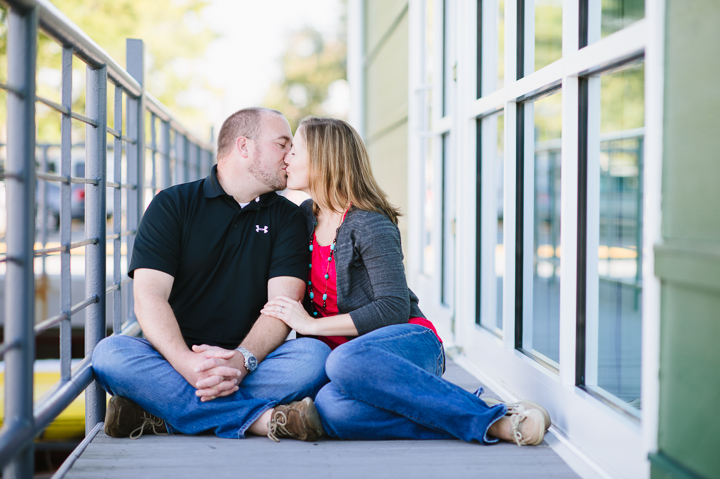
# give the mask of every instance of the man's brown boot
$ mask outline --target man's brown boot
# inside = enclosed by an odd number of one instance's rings
[[[268,425],[269,430],[268,437],[274,441],[279,442],[279,438],[287,438],[305,441],[314,441],[320,438],[324,433],[318,412],[311,398],[307,397],[301,401],[297,401],[287,405],[276,406]]]
[[[146,428],[156,435],[167,435],[168,433],[164,420],[152,415],[130,400],[119,396],[113,396],[109,402],[105,418],[105,432],[109,437],[120,438],[129,437],[134,440],[141,436]]]

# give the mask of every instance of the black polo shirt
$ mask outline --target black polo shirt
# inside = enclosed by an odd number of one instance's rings
[[[274,192],[263,195],[243,208],[222,189],[217,177],[217,166],[213,166],[212,174],[205,179],[172,187],[158,193],[149,206],[139,226],[128,274],[132,277],[135,269],[147,268],[165,272],[175,278],[169,300],[187,345],[208,344],[231,349],[237,347],[250,330],[268,299],[267,289],[268,279],[287,275],[307,281],[309,257],[305,220],[299,208]]]

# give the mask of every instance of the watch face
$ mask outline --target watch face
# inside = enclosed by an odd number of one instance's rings
[[[257,360],[255,357],[251,357],[246,360],[246,367],[250,373],[251,372],[257,367]]]

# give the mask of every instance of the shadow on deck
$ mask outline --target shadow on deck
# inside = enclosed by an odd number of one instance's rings
[[[297,478],[323,479],[328,478],[433,478],[575,478],[579,477],[545,442],[539,447],[521,447],[507,443],[486,446],[458,441],[349,441],[323,440],[311,443],[287,440],[276,443],[262,437],[250,437],[244,440],[220,439],[213,436],[144,436],[137,440],[110,438],[100,431],[65,476],[69,479],[92,478],[196,478],[200,477]],[[453,362],[449,362],[445,378],[468,390],[476,390],[480,382]],[[486,388],[486,395],[496,397]]]

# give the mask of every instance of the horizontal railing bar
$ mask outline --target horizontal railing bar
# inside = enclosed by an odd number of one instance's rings
[[[58,175],[49,173],[40,172],[36,172],[36,176],[38,179],[50,181],[57,181],[66,184],[87,184],[98,185],[99,181],[98,179],[90,178],[79,178],[67,176]]]
[[[94,127],[98,127],[98,123],[97,121],[85,116],[75,112],[71,112],[71,118],[75,119],[88,124]]]
[[[17,88],[10,86],[4,83],[0,82],[0,89],[2,89],[13,93],[21,97],[21,98],[25,96],[24,95],[22,91],[17,89]]]
[[[84,391],[94,378],[94,373],[92,367],[92,353],[90,353],[72,370],[71,379],[64,381],[58,381],[54,387],[34,406],[34,423],[35,421],[34,433],[37,434],[47,427],[63,411]]]
[[[107,182],[106,185],[108,187],[117,188],[121,188],[135,190],[137,189],[136,185],[111,182]]]
[[[34,426],[28,423],[6,422],[3,427],[3,432],[0,436],[0,468],[4,467],[6,463],[20,451],[26,447],[29,442],[43,430],[84,391],[94,378],[94,373],[92,367],[92,352],[73,368],[70,381],[59,381],[40,401],[34,408]],[[136,320],[125,325],[120,335],[135,336],[140,332],[140,326]]]
[[[104,425],[104,421],[96,424],[89,434],[85,438],[73,451],[62,464],[60,467],[50,479],[62,479],[72,467],[76,461],[95,437]]]
[[[45,98],[36,95],[36,101],[40,102],[53,109],[61,113],[66,115],[71,114],[71,109]]]
[[[157,153],[158,154],[167,158],[171,159],[175,158],[169,154],[163,151],[158,148],[150,146],[146,146],[146,150]]]
[[[12,341],[14,342],[0,344],[0,357],[2,357],[6,352],[19,346],[20,345],[20,341],[18,340]]]
[[[92,304],[99,302],[99,298],[95,295],[73,306],[69,312],[67,311],[39,323],[34,328],[34,330],[36,335],[58,324],[64,320],[69,319],[75,314]]]
[[[121,237],[130,235],[136,233],[136,230],[128,230],[123,232],[115,234],[111,234],[106,236],[106,239],[109,240],[119,239]]]
[[[136,140],[133,139],[125,135],[121,135],[118,131],[108,126],[107,129],[108,133],[109,133],[116,138],[121,139],[121,140],[132,144],[136,144]]]
[[[146,100],[147,110],[154,114],[161,120],[169,123],[171,128],[182,135],[188,138],[191,142],[196,144],[205,150],[214,151],[214,147],[212,144],[202,140],[190,132],[182,125],[179,122],[165,106],[151,94],[146,92]]]
[[[118,283],[116,283],[111,286],[107,288],[106,293],[108,294],[115,291],[120,289],[127,284],[132,281],[132,278],[126,278],[126,279]]]
[[[84,246],[99,243],[99,238],[91,238],[79,242],[62,245],[57,247],[34,250],[35,256],[43,255],[52,253],[65,252]]]

